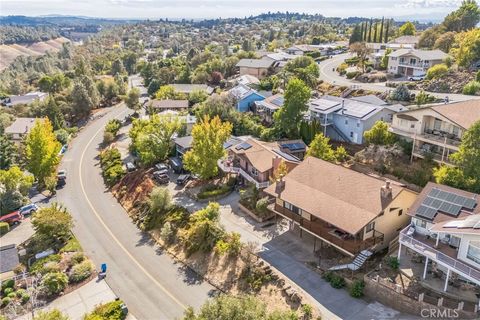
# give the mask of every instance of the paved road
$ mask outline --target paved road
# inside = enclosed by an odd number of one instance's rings
[[[190,305],[197,309],[213,293],[214,288],[200,279],[180,265],[176,265],[172,259],[150,240],[148,236],[135,227],[125,211],[105,188],[101,177],[97,158],[99,144],[102,140],[104,124],[111,118],[123,118],[128,111],[124,104],[111,109],[105,116],[91,123],[81,131],[64,157],[61,166],[68,174],[68,180],[64,189],[59,191],[57,196],[59,201],[68,207],[75,220],[74,232],[80,241],[85,251],[92,259],[97,266],[104,262],[108,264],[108,273],[107,282],[116,294],[125,301],[130,310],[138,319],[145,320],[173,319],[182,315],[185,308]]]
[[[380,92],[384,92],[388,90],[392,90],[392,88],[386,87],[384,83],[362,83],[354,80],[350,80],[345,77],[340,76],[334,69],[343,62],[347,58],[351,56],[349,53],[335,56],[333,58],[323,61],[319,64],[320,74],[320,79],[332,84],[343,86],[350,86],[354,85],[366,90],[376,91]],[[458,94],[451,94],[439,93],[427,92],[430,94],[440,99],[444,99],[448,95],[450,102],[470,100],[473,99],[480,99],[480,96],[473,96]],[[411,90],[411,92],[416,94],[421,91],[415,90]]]

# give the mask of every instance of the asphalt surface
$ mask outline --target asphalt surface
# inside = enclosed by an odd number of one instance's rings
[[[348,53],[335,56],[319,63],[320,75],[320,80],[322,80],[335,85],[344,86],[355,86],[362,89],[367,90],[381,92],[389,91],[394,89],[385,86],[385,82],[381,83],[363,83],[353,80],[348,79],[344,76],[340,76],[335,70],[345,59],[353,56]],[[444,99],[447,95],[450,102],[455,102],[476,99],[480,99],[480,96],[472,96],[460,94],[448,94],[442,93],[426,92],[440,99]],[[416,94],[420,92],[419,90],[411,90],[411,92]]]
[[[196,309],[204,303],[208,297],[214,294],[214,288],[200,279],[181,264],[177,264],[152,241],[149,236],[141,231],[132,223],[125,210],[106,189],[101,178],[98,162],[99,145],[103,138],[103,128],[108,120],[114,118],[122,118],[130,111],[122,104],[112,108],[102,117],[88,124],[77,136],[63,158],[60,168],[67,170],[67,183],[63,189],[58,191],[57,197],[59,202],[64,204],[72,214],[75,223],[74,232],[88,256],[92,258],[98,269],[102,263],[107,263],[107,282],[112,289],[126,304],[135,317],[142,320],[172,319],[181,317],[187,306],[192,306]]]

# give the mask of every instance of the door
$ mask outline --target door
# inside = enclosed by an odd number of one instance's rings
[[[353,141],[354,143],[358,143],[358,133],[354,133],[353,136]]]

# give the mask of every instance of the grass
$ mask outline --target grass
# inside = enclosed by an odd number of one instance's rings
[[[82,252],[83,250],[78,240],[74,237],[73,237],[69,240],[68,240],[64,247],[60,249],[61,254],[62,253],[69,252]]]
[[[214,185],[209,185],[199,192],[197,196],[200,199],[206,199],[215,197],[226,194],[231,191],[231,187],[227,185],[222,185],[218,186]]]

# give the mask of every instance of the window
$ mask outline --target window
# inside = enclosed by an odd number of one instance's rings
[[[366,228],[365,232],[367,233],[373,230],[374,230],[375,226],[375,221],[374,221],[370,223],[366,226]]]
[[[410,64],[414,64],[412,65],[416,64],[417,60],[414,58],[410,58]]]
[[[417,226],[425,229],[426,227],[426,221],[419,219],[415,219],[415,225]]]
[[[398,216],[401,216],[403,213],[403,209],[400,209],[398,212]]]
[[[437,130],[441,130],[441,125],[442,121],[439,119],[435,119],[434,122],[434,129]]]
[[[360,126],[360,122],[357,122],[356,125],[358,129]]]
[[[292,204],[285,201],[284,202],[284,207],[289,210],[296,214],[300,215],[301,213],[300,214],[300,209],[297,207],[293,205]]]
[[[258,176],[258,170],[257,169],[252,167],[251,172],[253,176]]]
[[[480,241],[470,241],[467,251],[467,258],[475,262],[476,263],[480,264]]]
[[[353,132],[350,132],[350,138],[353,138]]]
[[[457,126],[453,126],[453,128],[452,132],[455,136],[459,137],[459,128]]]
[[[348,119],[345,119],[344,123],[346,124],[344,125],[348,125]]]

